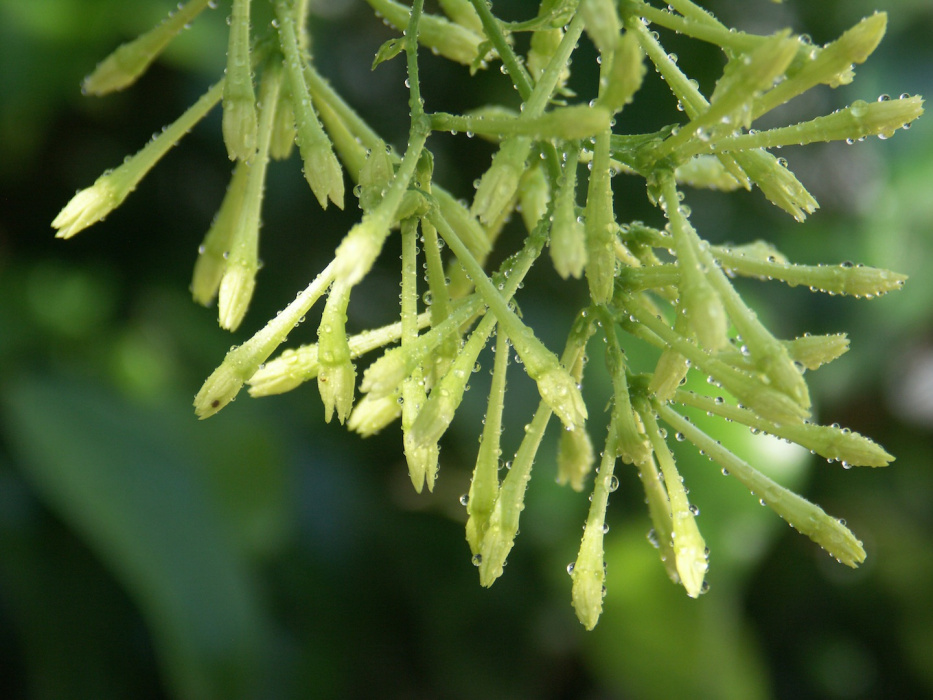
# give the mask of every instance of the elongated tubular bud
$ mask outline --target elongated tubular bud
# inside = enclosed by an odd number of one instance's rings
[[[808,412],[786,394],[771,387],[759,377],[744,373],[711,356],[695,345],[687,341],[654,315],[643,303],[630,296],[626,295],[619,303],[637,322],[620,318],[620,322],[631,333],[652,343],[671,348],[690,360],[692,364],[721,384],[728,391],[738,398],[743,404],[752,408],[768,419],[778,424],[799,423],[809,416]]]
[[[305,78],[303,66],[305,62],[301,54],[294,17],[285,0],[276,0],[275,5],[280,43],[284,55],[292,107],[294,112],[298,145],[304,163],[303,172],[308,183],[322,208],[326,209],[328,200],[333,201],[339,208],[343,208],[344,191],[343,174],[331,143],[316,114]]]
[[[213,86],[177,119],[153,138],[138,152],[124,161],[121,165],[102,174],[93,185],[78,192],[54,219],[52,225],[58,238],[69,238],[91,225],[101,220],[122,203],[157,162],[217,104],[221,97],[224,83],[220,81]]]
[[[471,209],[471,214],[486,224],[491,224],[501,217],[514,200],[533,142],[532,137],[516,136],[503,141],[489,168],[480,179]]]
[[[541,396],[554,410],[568,429],[581,424],[586,420],[587,412],[578,386],[556,357],[518,317],[508,304],[508,297],[499,291],[444,219],[433,210],[428,217],[463,266],[482,297],[511,341],[524,362],[529,376],[536,381]],[[543,217],[542,223],[529,238],[526,245],[532,247],[534,256],[540,254],[545,229]],[[513,284],[517,277],[514,271],[508,278],[508,284]]]
[[[355,370],[352,363],[346,332],[346,311],[349,301],[351,287],[343,283],[335,282],[327,299],[318,330],[318,354],[320,365],[318,376],[318,386],[324,406],[325,422],[329,422],[335,409],[339,420],[342,424],[349,415],[352,407],[355,387]]]
[[[819,507],[776,483],[730,452],[668,406],[654,404],[662,419],[735,477],[754,494],[792,526],[821,546],[838,561],[854,568],[865,560],[866,554],[862,544],[841,521],[828,515]]]
[[[818,425],[806,422],[800,423],[778,424],[763,418],[753,411],[733,405],[722,400],[681,390],[676,393],[674,401],[697,408],[750,427],[755,430],[774,435],[805,447],[831,461],[837,461],[846,466],[862,466],[881,467],[886,466],[895,459],[880,446],[861,434],[836,425],[830,426]]]
[[[395,390],[406,377],[410,376],[414,368],[422,364],[430,352],[441,344],[447,338],[455,334],[479,309],[479,301],[474,297],[470,302],[458,307],[456,311],[441,323],[402,347],[390,349],[365,370],[360,391],[378,396],[383,396]]]
[[[250,395],[254,397],[266,396],[283,393],[297,387],[302,383],[316,378],[320,369],[317,343],[285,350],[278,357],[265,363],[249,379]],[[354,359],[375,349],[397,341],[401,336],[401,323],[397,322],[383,327],[364,331],[349,338],[350,358]],[[430,315],[426,312],[418,316],[418,328],[422,329],[430,325]]]
[[[162,23],[133,40],[123,44],[98,64],[94,71],[83,80],[82,89],[86,94],[103,95],[129,87],[139,78],[172,40],[210,4],[210,0],[191,0],[183,5],[179,5]]]
[[[682,584],[690,597],[697,598],[703,591],[703,585],[708,566],[705,541],[699,532],[695,519],[695,510],[690,504],[687,498],[687,493],[671,452],[662,436],[650,406],[643,402],[639,412],[643,421],[663,475],[670,503],[672,518],[672,543],[677,571]]]
[[[492,380],[478,453],[468,496],[467,509],[468,517],[465,534],[473,555],[480,553],[483,537],[499,491],[498,471],[501,453],[500,442],[508,360],[510,349],[507,337],[500,333],[496,338],[495,356]]]
[[[613,197],[611,185],[609,152],[610,132],[608,128],[596,137],[586,202],[584,230],[587,256],[585,270],[591,297],[596,304],[608,303],[612,296],[616,269],[616,263],[614,249],[614,240],[617,227],[615,220]]]
[[[438,467],[438,447],[436,443],[420,444],[414,439],[410,429],[426,400],[423,368],[418,364],[401,383],[403,445],[411,481],[417,493],[421,493],[425,483],[432,492]],[[417,318],[417,251],[418,219],[408,218],[401,222],[402,255],[401,308],[402,338],[401,351],[405,350],[418,339]]]
[[[577,165],[579,157],[579,149],[572,144],[567,152],[567,157],[562,169],[562,175],[558,188],[550,234],[549,252],[556,271],[565,279],[571,276],[578,279],[583,272],[587,257],[585,228],[578,218],[576,203],[576,189]]]
[[[627,369],[623,353],[615,333],[615,326],[608,317],[603,323],[607,343],[606,350],[606,362],[613,386],[613,406],[612,413],[615,426],[615,443],[624,462],[639,465],[650,458],[651,451],[646,439],[637,422],[630,396],[628,382],[626,377]]]
[[[543,399],[527,429],[508,473],[501,483],[499,493],[484,535],[479,555],[474,556],[474,561],[479,567],[481,585],[488,587],[502,574],[504,563],[513,545],[518,529],[527,484],[530,479],[532,465],[552,412],[551,408]],[[584,350],[591,331],[588,319],[578,317],[568,337],[561,360],[566,366],[575,367]]]
[[[661,174],[659,183],[662,196],[662,207],[669,221],[678,260],[677,265],[680,275],[679,291],[681,300],[682,312],[686,315],[687,325],[703,347],[710,350],[717,350],[727,343],[728,321],[723,300],[708,278],[709,267],[699,256],[699,238],[687,219],[682,208],[672,172]]]
[[[572,591],[572,603],[578,618],[587,630],[592,630],[597,623],[602,610],[602,603],[605,592],[605,567],[603,542],[605,531],[605,521],[609,493],[618,485],[618,479],[613,473],[619,447],[616,443],[615,422],[611,421],[597,476],[595,481],[583,536],[576,560],[568,570],[573,580]]]
[[[218,315],[220,326],[231,331],[237,329],[248,308],[255,285],[255,280],[259,267],[258,249],[259,241],[260,215],[276,108],[282,80],[281,65],[269,62],[264,73],[260,90],[263,106],[259,119],[259,142],[256,154],[245,166],[247,170],[243,204],[234,223],[229,252],[218,292]]]
[[[258,128],[250,52],[250,0],[233,0],[231,15],[223,100],[223,117],[222,124],[224,140],[231,160],[249,161],[255,154]]]
[[[236,226],[244,206],[249,168],[243,161],[237,161],[230,183],[220,207],[200,247],[193,274],[191,286],[192,296],[197,303],[207,306],[213,302],[216,297],[226,266],[225,256],[229,253]]]
[[[196,415],[202,420],[215,414],[234,399],[242,386],[268,358],[285,339],[290,331],[297,326],[310,308],[324,293],[335,277],[333,261],[283,310],[267,322],[266,326],[246,342],[230,349],[219,367],[209,376],[195,398],[194,403]]]
[[[627,32],[618,38],[615,48],[611,55],[611,66],[606,70],[600,70],[600,87],[597,104],[604,107],[614,114],[621,111],[625,105],[631,102],[634,95],[640,88],[646,71],[643,54],[634,34]]]
[[[445,18],[430,14],[422,14],[419,22],[418,41],[424,46],[455,62],[468,66],[472,65],[478,58],[479,47],[483,37],[466,27],[449,21]],[[404,33],[407,28],[412,9],[392,0],[367,0],[367,2],[389,22],[400,31]]]
[[[400,397],[396,394],[391,394],[378,398],[374,398],[367,394],[362,396],[355,406],[347,422],[348,429],[353,431],[364,437],[368,437],[377,433],[399,417],[401,413]]]
[[[798,124],[729,137],[718,140],[714,145],[697,150],[712,152],[731,152],[757,148],[779,148],[786,145],[804,145],[815,142],[846,141],[851,144],[868,136],[890,137],[895,131],[909,125],[923,114],[923,99],[917,96],[909,96],[896,99],[886,99],[870,103],[858,99],[848,107],[827,115],[815,118]]]
[[[816,85],[821,83],[830,84],[839,82],[839,76],[850,70],[853,64],[864,62],[880,43],[886,29],[887,15],[883,12],[877,12],[863,19],[857,24],[845,32],[836,40],[819,49],[815,57],[755,101],[753,112],[755,118],[786,102]]]

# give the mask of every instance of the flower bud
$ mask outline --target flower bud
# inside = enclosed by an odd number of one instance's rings
[[[560,435],[557,454],[557,483],[562,485],[569,484],[572,489],[578,492],[583,491],[583,483],[587,475],[592,471],[595,458],[595,452],[589,436],[585,428],[580,426],[569,430],[563,430]]]
[[[219,288],[218,301],[219,323],[222,328],[233,331],[238,328],[249,306],[255,286],[255,278],[258,268],[258,264],[248,260],[234,262],[226,266]]]
[[[587,33],[601,54],[608,54],[614,51],[622,26],[613,0],[581,0],[579,11],[583,16]]]
[[[551,414],[547,407],[539,406],[524,436],[508,473],[501,483],[498,496],[483,537],[480,552],[473,560],[479,566],[480,582],[483,587],[490,587],[502,573],[508,555],[512,548],[519,529],[519,522],[532,466]]]
[[[696,509],[689,504],[682,478],[677,470],[673,455],[660,431],[651,409],[641,413],[650,440],[663,476],[669,499],[672,521],[671,537],[676,569],[681,582],[689,597],[696,598],[703,592],[703,584],[708,567],[705,541],[700,534],[695,521]]]
[[[203,243],[200,247],[193,274],[191,286],[192,295],[195,302],[205,306],[210,305],[216,296],[227,265],[225,256],[229,254],[237,223],[241,217],[246,193],[247,175],[250,168],[242,161],[238,161],[226,193]]]
[[[444,13],[455,23],[477,34],[483,34],[482,22],[475,9],[469,0],[440,0],[439,3]]]
[[[477,33],[460,24],[456,24],[435,15],[425,13],[421,15],[418,27],[418,41],[436,53],[463,65],[470,66],[478,59],[479,48],[483,37],[481,33]],[[384,16],[385,20],[404,33],[407,28],[412,9],[392,0],[370,0],[370,3],[377,12]]]
[[[250,161],[256,150],[258,123],[250,56],[250,0],[233,0],[230,24],[226,71],[224,83],[222,131],[230,160]]]
[[[121,183],[114,178],[115,171],[109,171],[97,179],[93,185],[78,192],[53,220],[52,226],[57,229],[56,238],[69,238],[91,225],[102,220],[123,201],[129,191],[118,187]]]
[[[322,208],[326,209],[328,198],[339,207],[343,209],[344,185],[342,169],[333,151],[332,145],[315,112],[303,69],[304,62],[300,51],[294,19],[283,4],[276,4],[277,27],[285,60],[285,66],[288,78],[290,100],[294,114],[296,137],[303,162],[303,173]]]
[[[527,170],[521,180],[519,188],[519,199],[521,203],[521,215],[526,229],[530,232],[547,211],[550,200],[550,189],[545,175],[541,166]]]
[[[162,23],[133,40],[123,44],[98,64],[94,71],[84,79],[82,87],[84,93],[98,96],[121,90],[133,84],[162,52],[165,47],[202,11],[209,6],[209,0],[190,0],[168,16]]]
[[[327,300],[318,330],[318,353],[320,365],[318,376],[318,386],[324,406],[325,421],[329,423],[335,409],[339,420],[342,424],[349,415],[353,404],[356,374],[351,359],[350,350],[346,335],[346,309],[349,301],[350,287],[339,283],[335,283]]]
[[[347,422],[348,428],[364,437],[368,437],[377,433],[399,417],[401,413],[401,407],[398,392],[377,398],[365,393],[356,404]]]
[[[469,515],[466,528],[466,538],[474,555],[480,553],[482,540],[499,491],[498,472],[501,452],[500,442],[508,360],[510,346],[504,333],[497,334],[493,375],[478,453],[468,496],[467,511]]]
[[[684,434],[686,438],[724,468],[792,526],[828,551],[837,560],[853,568],[864,561],[866,555],[861,543],[845,526],[842,522],[826,514],[822,509],[776,483],[733,454],[674,411],[668,406],[658,406],[661,417],[674,429]]]
[[[534,378],[537,383],[539,393],[542,399],[556,414],[566,428],[571,429],[581,426],[585,423],[587,416],[587,410],[577,383],[569,373],[557,364],[555,359],[555,366]],[[531,375],[531,367],[528,374]]]
[[[608,303],[612,297],[615,277],[616,263],[614,245],[617,227],[615,220],[610,174],[610,160],[609,156],[610,132],[606,130],[598,135],[596,139],[586,203],[585,222],[586,265],[585,270],[591,297],[595,303]]]
[[[556,271],[565,279],[571,277],[580,278],[586,264],[587,257],[585,229],[578,217],[576,203],[576,172],[580,149],[572,148],[567,153],[567,159],[564,165],[555,205],[549,243],[550,255]]]
[[[611,65],[608,70],[601,72],[598,104],[613,113],[619,112],[629,103],[636,92],[640,89],[646,70],[643,59],[643,54],[634,33],[627,32],[618,38],[616,47],[611,58]]]
[[[104,173],[92,186],[78,192],[68,203],[52,222],[52,227],[58,229],[55,237],[68,238],[102,219],[123,202],[148,172],[191,128],[201,120],[220,99],[223,83],[218,83],[213,86],[174,122],[159,133],[142,149],[119,166]]]
[[[825,335],[806,335],[783,343],[794,362],[799,363],[809,370],[814,370],[836,359],[849,350],[849,340],[845,333]]]
[[[759,98],[756,102],[754,112],[756,117],[769,111],[818,84],[828,84],[833,87],[850,82],[852,78],[852,65],[864,62],[879,44],[885,32],[887,17],[884,12],[876,12],[845,32],[836,40],[815,51],[812,59],[805,62],[800,66],[792,65],[788,70],[788,77]]]
[[[807,215],[813,213],[819,206],[817,202],[792,173],[778,161],[777,157],[766,151],[757,149],[733,154],[736,161],[750,180],[757,184],[767,199],[780,208],[788,212],[798,221],[804,221]]]
[[[613,474],[617,454],[620,448],[616,440],[617,417],[613,416],[595,481],[581,545],[576,560],[568,570],[573,580],[572,591],[572,603],[578,618],[587,630],[593,630],[602,611],[602,601],[605,594],[605,567],[603,541],[605,530],[605,518],[609,495],[619,480]]]
[[[518,136],[503,141],[499,150],[493,158],[491,166],[481,178],[473,202],[471,213],[487,225],[497,221],[514,200],[532,144],[532,137]]]

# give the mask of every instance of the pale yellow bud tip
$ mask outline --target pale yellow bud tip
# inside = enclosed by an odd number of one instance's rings
[[[236,330],[240,324],[248,308],[255,286],[255,270],[245,265],[233,264],[228,267],[221,281],[218,298],[219,322],[221,327],[231,331]]]
[[[122,200],[110,183],[109,178],[105,175],[98,179],[94,185],[78,192],[55,218],[52,223],[53,228],[57,229],[56,237],[67,239],[91,225],[100,221],[116,207]]]

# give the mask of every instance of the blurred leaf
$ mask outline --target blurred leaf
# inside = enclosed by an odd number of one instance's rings
[[[67,379],[24,376],[5,387],[2,403],[5,436],[20,458],[21,467],[44,500],[81,536],[115,574],[139,606],[150,627],[169,684],[181,698],[253,698],[264,644],[264,622],[250,578],[229,531],[189,454],[173,442],[170,428],[155,415],[126,407],[100,391]]]

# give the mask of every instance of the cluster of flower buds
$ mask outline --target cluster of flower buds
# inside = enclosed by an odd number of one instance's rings
[[[542,0],[537,16],[516,24],[499,20],[486,0],[440,0],[443,16],[424,13],[422,1],[367,0],[378,15],[402,34],[380,47],[373,67],[402,54],[407,62],[411,131],[403,154],[389,147],[320,75],[311,56],[307,0],[273,0],[274,18],[267,27],[250,26],[250,0],[232,0],[226,73],[193,106],[138,153],[76,195],[52,224],[68,238],[116,208],[156,162],[219,101],[223,105],[223,137],[233,165],[230,185],[198,255],[191,289],[197,303],[218,302],[220,326],[235,331],[247,311],[259,266],[259,233],[265,174],[270,160],[287,158],[297,142],[306,179],[319,205],[344,207],[346,176],[363,214],[336,247],[332,262],[259,332],[230,351],[196,396],[195,411],[202,419],[217,413],[247,384],[252,396],[276,395],[315,378],[326,412],[365,437],[399,420],[410,477],[416,491],[434,488],[440,447],[486,346],[495,346],[491,387],[467,506],[467,541],[484,587],[498,579],[515,540],[533,462],[553,413],[561,425],[556,479],[581,492],[597,462],[583,397],[587,344],[595,335],[603,341],[613,397],[608,430],[593,480],[591,502],[578,557],[571,567],[573,605],[582,624],[592,629],[601,613],[606,575],[602,549],[609,495],[618,485],[616,462],[633,465],[642,483],[662,560],[670,576],[694,598],[705,590],[708,552],[667,440],[688,440],[796,528],[850,567],[862,562],[866,552],[844,523],[764,476],[686,418],[683,409],[697,409],[798,444],[844,466],[885,466],[893,458],[869,439],[846,429],[813,423],[805,373],[837,358],[849,348],[844,334],[779,340],[762,323],[731,284],[735,276],[774,280],[827,293],[873,298],[902,286],[904,275],[860,265],[795,265],[766,242],[734,247],[710,246],[693,227],[683,188],[757,189],[801,222],[818,205],[772,148],[821,141],[884,138],[909,125],[923,112],[920,97],[878,98],[791,126],[754,131],[755,120],[815,86],[846,84],[883,37],[887,16],[877,12],[822,47],[786,30],[765,37],[730,29],[690,0],[671,0],[661,9],[640,0]],[[522,99],[520,112],[489,104],[467,114],[426,113],[420,96],[418,45],[478,72],[498,63]],[[545,345],[517,311],[515,297],[546,246],[555,271],[564,279],[585,277],[589,295],[573,321],[560,357]],[[398,322],[352,335],[346,329],[355,286],[368,274],[390,234],[401,239],[401,301]],[[436,131],[483,135],[499,144],[470,204],[460,201],[434,182],[429,136]],[[175,35],[215,0],[189,0],[159,27],[116,50],[85,82],[86,92],[99,95],[131,85]],[[669,86],[685,118],[651,133],[614,132],[616,116],[636,97],[649,64]],[[541,396],[514,458],[505,463],[500,446],[509,358],[513,350]],[[727,59],[721,76],[707,96],[661,45],[660,32],[672,32],[719,46]],[[658,211],[658,226],[618,222],[613,199],[613,176],[641,176]],[[579,101],[567,87],[572,56],[586,34],[600,58],[597,94]],[[493,270],[486,263],[504,225],[518,209],[527,232],[523,244]],[[322,297],[317,343],[276,352]],[[624,348],[636,342],[657,348],[652,366],[632,367]],[[682,387],[691,371],[707,377],[710,394],[689,393]],[[532,33],[527,56],[514,52],[516,32]],[[359,373],[358,359],[381,350]]]

